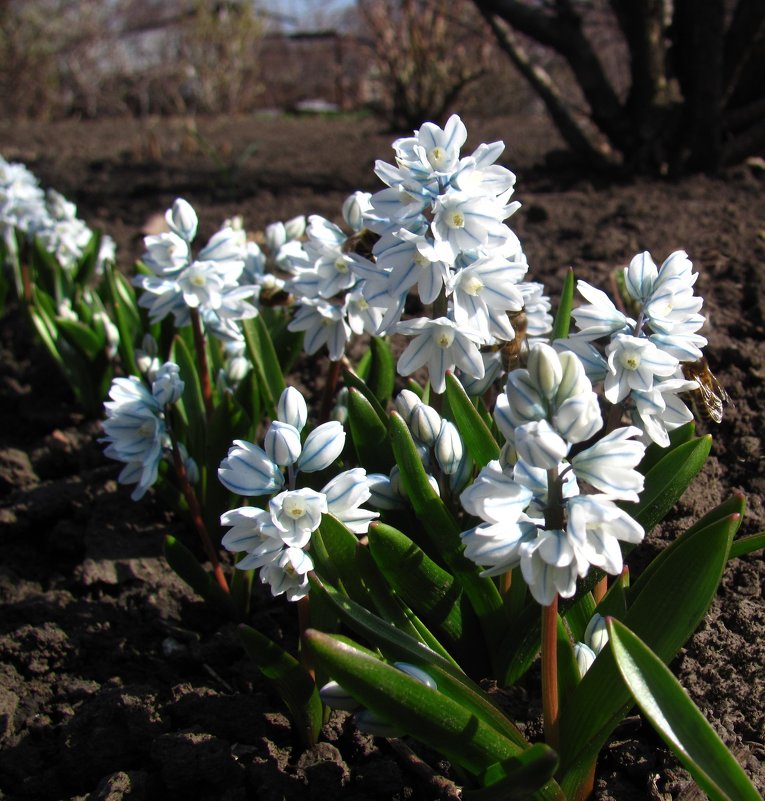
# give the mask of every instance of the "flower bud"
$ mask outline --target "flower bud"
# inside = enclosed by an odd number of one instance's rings
[[[179,198],[174,201],[172,208],[166,213],[166,220],[170,228],[183,239],[189,243],[195,238],[197,230],[198,222],[197,214],[191,205],[185,199]]]
[[[331,421],[321,425],[312,431],[307,437],[298,461],[298,468],[305,472],[317,472],[330,466],[340,455],[345,444],[345,432],[341,424],[336,421]]]
[[[265,435],[264,444],[264,449],[269,458],[276,464],[283,467],[294,464],[301,452],[300,432],[293,426],[275,419],[271,424]]]
[[[445,474],[451,475],[457,472],[464,453],[464,449],[462,440],[458,431],[454,424],[444,419],[441,424],[441,428],[435,443],[435,454],[439,465]]]
[[[422,403],[421,399],[413,391],[404,389],[396,396],[395,401],[396,409],[408,426],[410,424],[412,414],[415,408]]]
[[[392,485],[391,478],[383,474],[375,474],[367,474],[367,485],[370,492],[369,504],[378,509],[389,510],[402,508],[404,505],[402,497],[397,493]]]
[[[335,681],[331,681],[320,687],[319,694],[323,703],[332,708],[352,712],[358,710],[360,705],[342,686]]]
[[[184,383],[180,377],[180,371],[178,365],[172,362],[167,362],[159,368],[152,382],[152,394],[161,406],[164,406],[176,402],[182,395],[184,388]]]
[[[601,429],[603,422],[596,392],[589,391],[567,399],[559,408],[553,420],[556,430],[570,443],[577,443],[586,441]]]
[[[308,414],[305,400],[300,392],[293,387],[289,386],[282,393],[277,405],[277,417],[279,421],[289,424],[299,431],[301,431],[306,423]]]
[[[225,372],[227,381],[231,384],[237,384],[245,378],[250,369],[251,365],[248,359],[243,356],[235,356],[228,361]]]
[[[414,437],[429,447],[434,446],[437,438],[441,429],[442,419],[436,410],[432,407],[423,403],[419,403],[412,412],[410,423],[411,430]]]
[[[533,385],[538,389],[542,396],[548,399],[552,399],[561,383],[563,372],[560,360],[557,353],[551,346],[541,343],[530,349],[527,367]]]
[[[409,663],[397,661],[393,663],[396,668],[410,676],[422,684],[432,689],[437,689],[437,682],[426,671]]]
[[[519,427],[515,432],[515,447],[520,458],[533,466],[542,468],[546,470],[556,467],[568,452],[568,446],[561,436],[555,432],[546,420],[532,422]]]
[[[347,197],[342,206],[342,215],[344,220],[351,229],[355,232],[360,231],[364,226],[364,213],[371,208],[370,199],[370,193],[358,191]]]
[[[306,218],[302,214],[289,220],[284,223],[284,229],[287,241],[295,240],[300,238],[305,234],[306,228]]]
[[[608,632],[605,620],[601,614],[597,613],[592,617],[587,626],[585,631],[584,638],[587,645],[598,655],[608,641]]]
[[[508,424],[513,427],[529,421],[543,419],[546,415],[544,402],[528,371],[523,369],[518,369],[510,373],[507,380],[505,393],[507,403],[503,405]],[[499,408],[499,401],[503,399],[500,394],[497,402]]]
[[[596,659],[596,655],[590,647],[583,643],[577,642],[574,646],[574,652],[576,661],[580,676],[582,679]]]
[[[285,225],[281,222],[277,222],[267,225],[264,232],[265,236],[266,246],[271,253],[275,253],[284,245],[287,240]]]
[[[584,366],[576,354],[571,351],[564,351],[558,354],[562,370],[561,380],[556,393],[556,403],[559,405],[569,398],[592,390],[592,386],[585,373]]]

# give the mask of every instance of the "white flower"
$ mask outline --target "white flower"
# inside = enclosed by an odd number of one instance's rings
[[[634,329],[635,321],[627,317],[617,309],[611,300],[605,293],[581,280],[577,284],[577,289],[590,303],[573,309],[572,316],[580,330],[574,336],[582,339],[591,340],[613,334],[614,332]]]
[[[304,548],[310,540],[310,535],[320,525],[322,513],[328,512],[326,496],[322,493],[306,488],[295,490],[289,490],[278,494],[269,501],[269,510],[273,524],[279,529],[281,538],[289,547]]]
[[[544,530],[539,532],[534,540],[525,542],[520,545],[520,565],[522,574],[535,600],[546,607],[552,603],[557,593],[567,599],[575,594],[577,577],[581,575],[575,551],[565,532],[558,530]]]
[[[319,426],[310,433],[304,443],[297,465],[299,469],[305,472],[317,472],[327,468],[339,457],[344,447],[346,435],[341,424],[336,421],[330,421]]]
[[[457,114],[453,114],[448,120],[443,129],[431,122],[426,122],[415,132],[415,136],[397,140],[394,144],[398,161],[413,169],[427,172],[431,171],[437,174],[448,174],[457,167],[461,148],[467,137],[467,129]]]
[[[395,406],[397,411],[408,425],[410,425],[412,415],[416,407],[422,402],[419,396],[411,390],[404,389],[395,397]]]
[[[270,584],[272,594],[276,597],[285,593],[289,601],[296,601],[308,595],[309,589],[307,573],[313,569],[313,563],[310,556],[300,548],[294,547],[288,547],[283,550],[277,559],[263,566],[260,573],[261,582]]]
[[[449,272],[448,262],[452,260],[453,255],[450,247],[444,243],[434,242],[423,235],[402,228],[395,233],[383,236],[374,250],[379,266],[389,271],[387,291],[394,297],[406,292],[416,284],[421,301],[426,304],[433,303],[448,280]]]
[[[586,672],[590,669],[596,658],[595,652],[587,645],[584,643],[578,642],[574,644],[574,654],[579,674],[582,679]]]
[[[546,420],[527,423],[515,429],[515,437],[514,444],[519,457],[533,466],[549,470],[556,467],[568,453],[569,445],[552,427]]]
[[[342,208],[342,216],[347,225],[355,232],[361,231],[364,226],[364,214],[371,209],[370,199],[372,195],[368,192],[356,191],[345,199]]]
[[[420,402],[412,410],[409,422],[409,426],[413,436],[422,443],[429,447],[433,447],[442,428],[442,419],[438,412],[432,407],[424,403]]]
[[[484,577],[499,575],[515,568],[519,563],[522,546],[534,540],[537,535],[536,526],[528,521],[521,520],[517,522],[506,522],[480,525],[461,534],[461,540],[465,547],[464,556],[478,565],[487,568],[480,574]]]
[[[333,515],[356,534],[363,534],[367,532],[370,522],[379,516],[379,514],[359,507],[372,497],[368,479],[364,468],[355,468],[341,473],[329,482],[322,490],[326,497],[328,512]]]
[[[677,371],[678,361],[674,357],[660,350],[649,339],[622,334],[615,334],[606,348],[609,371],[605,378],[604,393],[607,400],[614,404],[623,400],[632,390],[647,391],[651,389],[656,376],[665,377],[671,376]]]
[[[662,447],[667,447],[670,443],[669,432],[693,419],[693,414],[682,399],[681,394],[698,390],[698,384],[694,381],[673,378],[658,382],[647,392],[633,391],[630,396],[635,405],[635,410],[632,416],[634,423],[643,429],[648,437]]]
[[[252,551],[262,543],[261,524],[269,517],[269,513],[265,510],[255,507],[248,506],[230,510],[221,515],[220,522],[222,526],[231,526],[230,530],[225,534],[221,541],[222,546],[232,553],[239,553],[245,551]]]
[[[351,330],[345,319],[341,308],[320,300],[312,301],[304,300],[287,328],[291,331],[304,331],[304,349],[310,356],[326,344],[330,359],[337,362],[342,356],[347,342],[351,334]]]
[[[658,276],[658,270],[650,254],[646,251],[634,256],[628,267],[624,268],[624,281],[626,290],[635,301],[641,304],[648,299],[653,291],[655,282]]]
[[[269,494],[280,489],[284,483],[284,478],[279,468],[262,449],[251,443],[241,440],[235,440],[226,457],[222,461],[218,470],[219,480],[229,489],[237,494],[250,496]]]
[[[579,556],[593,566],[599,568],[612,575],[620,574],[623,567],[622,555],[619,540],[635,544],[642,541],[645,531],[636,521],[607,498],[596,495],[583,495],[567,500],[566,505],[568,521],[567,532]]]
[[[589,448],[575,455],[570,461],[577,479],[585,481],[605,494],[605,497],[618,500],[637,501],[643,488],[644,478],[635,468],[641,460],[645,452],[645,445],[638,440],[631,439],[643,433],[639,428],[632,426],[616,429],[598,441]]]
[[[434,205],[435,216],[432,225],[432,229],[435,240],[446,242],[450,245],[455,257],[461,252],[477,250],[482,247],[493,248],[502,246],[512,234],[509,229],[502,221],[506,215],[504,207],[489,198],[458,191],[451,191],[436,198]]]
[[[456,324],[447,318],[441,317],[434,320],[421,318],[399,323],[396,328],[398,332],[408,335],[414,335],[412,340],[401,355],[397,365],[399,375],[408,376],[424,365],[428,367],[430,382],[435,392],[440,394],[445,390],[445,372],[458,367],[472,377],[479,378],[484,376],[484,367],[478,347],[481,337],[477,333],[459,328]]]
[[[599,654],[608,642],[608,630],[604,617],[598,613],[595,613],[590,620],[586,628],[584,636],[585,642],[593,651],[595,654]]]
[[[184,383],[180,377],[180,369],[178,365],[172,362],[167,362],[158,369],[153,378],[152,383],[152,393],[157,401],[162,407],[176,402],[182,395],[184,388]]]
[[[192,242],[196,236],[198,224],[198,218],[196,213],[192,206],[184,199],[179,198],[175,200],[171,209],[167,210],[165,217],[168,225],[172,232],[176,234],[188,243]]]
[[[471,486],[464,490],[460,496],[460,501],[463,507],[468,513],[489,523],[507,524],[516,523],[532,499],[533,495],[531,490],[514,480],[512,476],[502,470],[499,460],[491,460],[480,472]]]

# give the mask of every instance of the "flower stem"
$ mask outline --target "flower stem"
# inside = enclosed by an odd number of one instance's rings
[[[329,362],[321,404],[319,418],[322,423],[328,421],[332,406],[332,402],[335,396],[341,368],[342,364],[341,360]]]
[[[212,419],[214,409],[213,404],[211,379],[208,364],[204,333],[202,327],[201,319],[197,308],[191,308],[190,313],[194,342],[203,398],[206,414],[208,421]]]
[[[544,731],[547,744],[554,749],[558,750],[559,733],[558,729],[559,717],[559,706],[557,664],[557,623],[558,597],[557,592],[551,604],[542,608],[541,658],[543,708]]]
[[[170,429],[174,467],[178,478],[182,492],[189,508],[194,526],[199,536],[204,550],[213,568],[213,573],[218,584],[227,593],[231,592],[205,524],[200,505],[195,492],[189,481],[181,453],[174,435]]]

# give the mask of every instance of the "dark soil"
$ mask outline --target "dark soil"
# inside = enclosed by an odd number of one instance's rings
[[[241,651],[235,633],[174,576],[161,556],[161,536],[185,530],[152,495],[135,505],[115,480],[119,468],[100,454],[98,422],[85,419],[17,311],[0,320],[0,512],[3,559],[0,571],[0,798],[46,801],[81,797],[96,801],[127,799],[342,799],[346,801],[456,799],[447,768],[423,753],[433,771],[404,744],[365,737],[340,715],[334,715],[320,744],[305,752],[295,740],[280,702]],[[518,173],[517,197],[525,205],[512,220],[528,254],[533,276],[556,292],[569,265],[580,277],[605,287],[610,271],[646,248],[659,263],[674,249],[686,249],[700,273],[698,289],[705,298],[709,363],[735,402],[715,429],[712,456],[670,520],[653,533],[636,555],[643,562],[698,516],[739,489],[749,504],[742,534],[765,529],[762,408],[765,404],[765,169],[756,162],[716,176],[697,176],[675,181],[616,181],[588,175],[555,150],[560,144],[542,119],[467,120],[471,145],[501,137],[507,144],[505,163]],[[115,237],[124,269],[141,253],[142,229],[181,195],[199,211],[204,237],[236,213],[250,230],[306,212],[338,219],[341,202],[352,190],[378,188],[372,169],[375,158],[391,160],[390,135],[371,119],[245,118],[197,122],[197,136],[184,120],[117,120],[49,124],[0,122],[0,154],[26,163],[41,180],[78,203],[81,217]],[[761,552],[729,563],[717,598],[700,629],[672,664],[675,673],[763,792],[765,788],[765,563]],[[694,799],[702,797],[646,724],[632,716],[616,733],[598,761],[597,799]],[[261,596],[254,623],[273,639],[294,643],[295,621],[282,603]],[[533,732],[539,709],[533,704],[520,712]]]

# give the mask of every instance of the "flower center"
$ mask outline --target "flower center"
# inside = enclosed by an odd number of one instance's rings
[[[620,360],[622,365],[625,369],[634,371],[639,368],[641,361],[639,353],[636,351],[626,351],[622,353]]]
[[[142,423],[138,429],[139,436],[144,437],[149,437],[153,436],[155,429],[154,422],[151,420],[147,420]]]
[[[448,215],[447,219],[447,223],[449,227],[455,229],[459,228],[463,228],[465,224],[465,219],[463,214],[459,211],[455,210]]]
[[[419,252],[414,256],[414,264],[422,269],[430,265],[430,260],[425,256]]]
[[[306,509],[302,500],[298,497],[294,497],[290,498],[286,498],[283,503],[283,510],[292,518],[296,520],[304,516]]]
[[[462,288],[464,292],[472,296],[478,296],[484,285],[478,276],[473,275],[462,281]]]
[[[204,287],[206,283],[205,275],[201,272],[195,271],[190,274],[189,279],[190,284],[197,287]]]
[[[347,262],[341,257],[336,260],[335,265],[336,270],[340,273],[346,274],[349,270]]]
[[[442,348],[447,348],[453,343],[454,337],[454,332],[449,329],[442,328],[437,331],[434,337],[436,344]]]
[[[432,166],[437,167],[443,166],[446,156],[446,151],[442,148],[438,146],[432,148],[428,155],[429,160]]]

